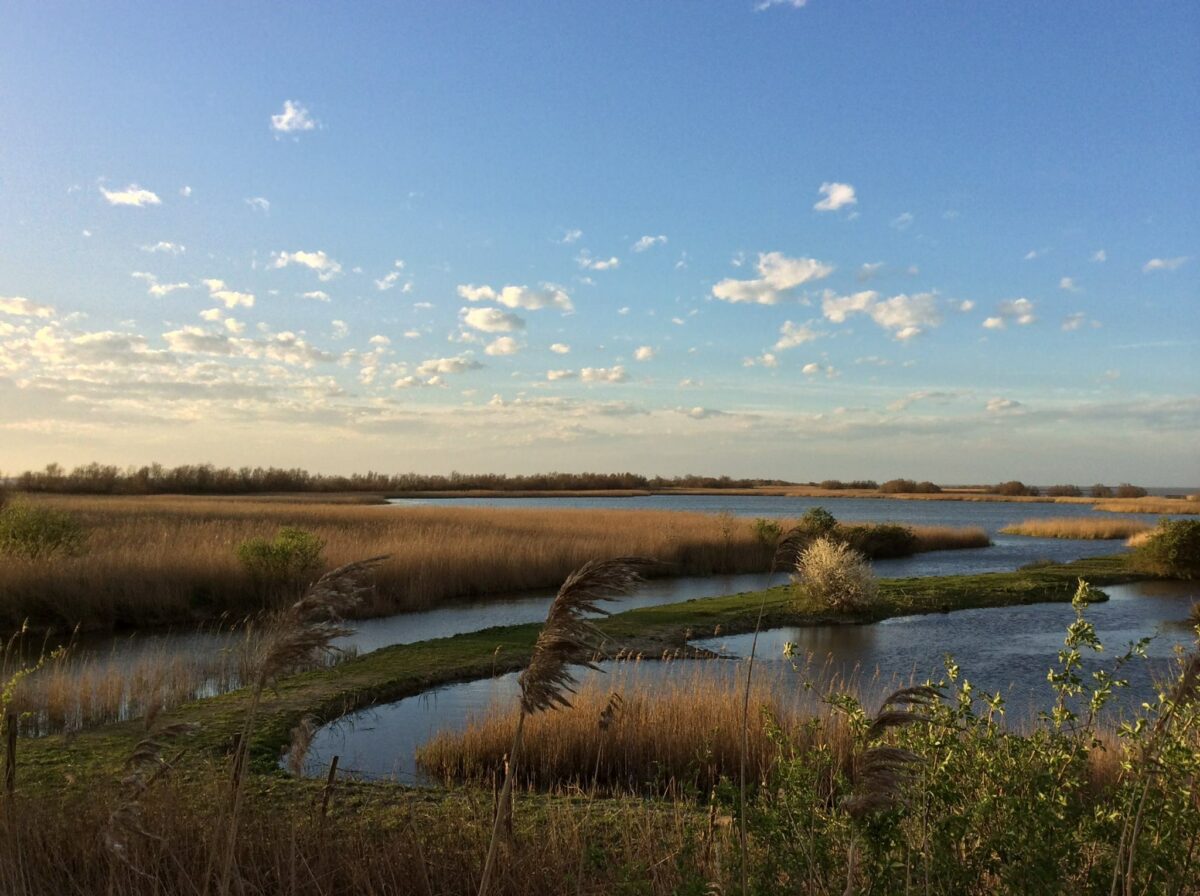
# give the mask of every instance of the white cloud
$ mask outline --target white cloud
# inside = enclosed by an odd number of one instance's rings
[[[317,123],[312,117],[307,108],[294,100],[285,100],[282,111],[271,116],[271,129],[278,134],[287,134],[310,131],[317,127]]]
[[[557,354],[568,354],[571,350],[569,345],[562,343],[554,343],[550,345],[550,351],[551,351]]]
[[[159,241],[153,244],[144,245],[140,247],[142,251],[153,253],[164,253],[174,255],[182,254],[186,251],[186,247],[182,245],[167,241]]]
[[[444,358],[430,359],[423,362],[417,367],[417,373],[423,376],[429,376],[435,374],[457,374],[472,370],[480,369],[483,365],[471,358],[464,356],[458,356]]]
[[[391,345],[391,339],[385,335],[379,334],[370,336],[368,343],[374,346],[385,347]]]
[[[337,340],[344,339],[349,333],[349,328],[345,321],[338,319],[331,321],[331,337]]]
[[[866,311],[872,307],[879,297],[879,293],[872,290],[862,291],[850,295],[840,296],[828,289],[822,298],[822,312],[825,318],[835,323],[843,323],[849,315]]]
[[[229,290],[224,281],[217,279],[205,279],[201,281],[210,292],[210,297],[223,303],[228,309],[239,306],[250,307],[254,306],[255,298],[253,294]]]
[[[524,286],[507,285],[498,292],[489,286],[476,286],[468,284],[458,286],[458,295],[469,301],[495,301],[509,308],[520,308],[528,310],[539,310],[545,308],[555,307],[565,311],[573,311],[573,305],[567,291],[553,284],[543,284],[539,290]]]
[[[666,236],[661,234],[656,236],[650,235],[644,235],[638,239],[631,248],[633,252],[639,253],[644,252],[652,248],[656,245],[665,244],[668,240]]]
[[[505,312],[493,307],[461,308],[460,315],[463,323],[467,326],[480,331],[489,333],[508,332],[519,330],[525,328],[525,321],[516,314]]]
[[[766,353],[757,357],[751,357],[743,359],[743,367],[748,367],[761,366],[769,368],[776,368],[778,365],[778,361],[775,355],[771,353]]]
[[[773,305],[785,298],[784,293],[808,281],[822,279],[834,271],[833,267],[811,258],[790,258],[779,252],[759,253],[757,268],[761,277],[747,280],[725,279],[713,286],[712,295],[716,298],[733,303],[745,302],[769,305]]]
[[[1002,301],[998,307],[998,312],[1001,318],[1012,321],[1021,326],[1026,326],[1036,321],[1034,314],[1034,303],[1025,298]]]
[[[1189,256],[1180,256],[1171,258],[1152,258],[1143,265],[1142,272],[1165,271],[1174,271],[1188,261]]]
[[[175,291],[190,288],[189,284],[185,282],[169,283],[160,283],[155,275],[151,273],[138,271],[130,273],[132,278],[141,280],[147,284],[148,293],[156,297],[163,297]]]
[[[583,231],[579,229],[570,229],[565,231],[562,237],[558,242],[562,244],[566,244],[568,245],[576,243],[583,235]]]
[[[271,205],[270,201],[263,197],[252,197],[244,200],[245,204],[255,211],[259,211],[264,213],[269,213]]]
[[[23,297],[6,297],[0,296],[0,313],[23,317],[51,318],[56,315],[55,309],[51,306],[37,303]]]
[[[402,272],[406,266],[404,260],[396,259],[393,264],[394,269],[383,277],[374,281],[376,288],[381,291],[386,291],[394,287],[403,275]],[[407,292],[411,291],[411,283],[406,283],[403,291]]]
[[[906,230],[911,226],[915,219],[913,214],[909,212],[903,212],[890,222],[890,226],[898,230]]]
[[[508,336],[504,336],[496,339],[485,347],[485,353],[492,356],[500,356],[516,354],[520,348],[520,344],[512,337]]]
[[[1046,248],[1036,249],[1030,250],[1023,256],[1024,260],[1028,261],[1035,260],[1046,255],[1050,250]]]
[[[854,187],[848,184],[835,182],[824,182],[819,188],[819,192],[824,198],[818,201],[812,208],[819,211],[834,211],[845,206],[858,204]]]
[[[870,280],[877,276],[884,266],[884,262],[876,262],[872,263],[865,263],[861,265],[855,278],[861,282],[865,282]]]
[[[987,329],[1000,330],[1005,328],[1005,322],[1003,318],[999,317],[988,317],[982,322],[982,327]]]
[[[989,413],[1002,413],[1015,411],[1023,407],[1021,402],[1011,399],[995,397],[989,400],[986,404],[986,411]]]
[[[865,291],[845,296],[839,296],[828,290],[822,299],[822,311],[825,317],[835,323],[842,323],[852,314],[867,313],[877,325],[892,332],[893,338],[902,341],[906,341],[941,323],[942,319],[934,293],[902,294],[881,301],[876,291]]]
[[[623,306],[617,310],[617,314],[621,316],[626,316],[630,314],[631,310],[630,306]]]
[[[1073,332],[1082,329],[1085,325],[1095,329],[1102,327],[1100,322],[1093,319],[1089,321],[1085,312],[1080,311],[1071,314],[1064,318],[1061,328],[1064,332]]]
[[[1076,292],[1082,291],[1081,289],[1072,277],[1065,276],[1060,279],[1059,288],[1065,291]]]
[[[303,266],[315,271],[321,281],[326,282],[342,273],[342,265],[330,257],[322,250],[312,252],[300,250],[293,252],[277,252],[272,255],[272,268],[281,269],[293,264]]]
[[[634,353],[634,358],[638,361],[647,361],[652,359],[655,357],[656,351],[653,347],[646,345],[637,348]]]
[[[972,300],[964,300],[959,303],[958,308],[960,312],[969,312],[974,309],[976,303]]]
[[[781,326],[780,331],[781,336],[774,346],[775,351],[786,350],[820,338],[823,334],[813,329],[807,324],[797,324],[789,320]]]
[[[767,11],[774,7],[783,6],[794,9],[802,9],[806,4],[808,0],[760,0],[754,7],[755,12],[762,12]]]
[[[420,331],[415,329],[406,330],[403,334],[404,338],[409,339],[419,339],[422,335]]]
[[[566,369],[547,370],[546,377],[548,381],[557,381],[576,378],[576,373],[574,370]]]
[[[110,205],[117,206],[143,207],[162,204],[158,195],[151,191],[142,188],[135,184],[131,184],[123,190],[110,191],[103,187],[99,188],[101,193]]]
[[[1091,262],[1102,263],[1107,260],[1107,254],[1104,248],[1094,251],[1090,257]]]
[[[329,294],[321,290],[315,290],[301,294],[305,298],[324,302],[328,302],[332,299]]]
[[[618,268],[620,263],[618,258],[614,256],[607,259],[597,259],[592,257],[589,252],[585,250],[578,255],[576,260],[580,267],[587,270],[602,271]]]
[[[820,373],[822,366],[814,362],[810,362],[803,366],[801,372],[806,375],[814,375]]]
[[[623,366],[618,365],[610,368],[600,368],[584,367],[581,372],[581,377],[584,382],[615,383],[623,383],[628,381],[628,376]]]
[[[191,198],[193,191],[192,187],[188,185],[185,185],[179,189],[179,195],[184,198]]]

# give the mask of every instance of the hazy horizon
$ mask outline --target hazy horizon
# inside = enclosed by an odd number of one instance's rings
[[[328,471],[618,471],[810,480],[903,476],[940,482],[1200,482],[1200,7],[1196,3],[964,6],[732,0],[706,4],[364,4],[280,12],[271,4],[97,7],[70,3],[10,3],[0,41],[0,469],[5,475],[58,463],[265,465]]]

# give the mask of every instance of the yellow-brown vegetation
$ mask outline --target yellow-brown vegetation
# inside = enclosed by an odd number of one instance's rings
[[[1002,533],[1035,537],[1095,540],[1124,539],[1152,529],[1151,525],[1140,521],[1115,518],[1063,517],[1053,518],[1034,518],[1003,528]]]

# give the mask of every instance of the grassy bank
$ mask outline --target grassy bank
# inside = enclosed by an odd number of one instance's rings
[[[360,609],[365,617],[422,609],[453,599],[552,588],[570,571],[594,556],[644,555],[664,561],[655,574],[679,576],[767,570],[774,545],[757,534],[752,521],[727,514],[711,515],[663,511],[436,507],[390,507],[314,501],[152,497],[45,497],[28,498],[34,505],[64,511],[78,518],[86,530],[85,553],[32,562],[7,559],[0,567],[0,627],[11,632],[24,622],[85,630],[177,624],[250,614],[287,598],[258,584],[238,561],[237,546],[252,538],[271,538],[283,527],[298,527],[324,542],[323,563],[333,567],[362,556],[388,554],[373,599]],[[982,531],[914,527],[913,551],[986,545]]]
[[[1061,518],[1032,518],[1004,528],[1002,533],[1034,537],[1095,540],[1124,539],[1154,529],[1150,524],[1134,521],[1108,518],[1104,519],[1065,517]]]

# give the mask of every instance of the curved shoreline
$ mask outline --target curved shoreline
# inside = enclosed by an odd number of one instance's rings
[[[653,660],[666,651],[686,647],[688,639],[719,627],[724,635],[753,631],[760,605],[765,606],[761,627],[863,624],[900,616],[1070,600],[1081,577],[1098,586],[1154,578],[1130,571],[1119,555],[1014,572],[880,581],[879,602],[869,613],[838,615],[802,601],[786,586],[629,610],[599,620],[607,651],[640,650]],[[263,775],[282,774],[276,766],[295,726],[306,716],[321,724],[368,706],[418,694],[440,685],[486,677],[523,668],[530,656],[541,624],[534,623],[481,630],[452,637],[382,648],[329,669],[316,670],[289,677],[264,695],[250,749],[252,769]],[[61,788],[65,779],[78,783],[97,775],[114,776],[145,729],[140,720],[86,730],[71,736],[58,735],[22,742],[20,775],[26,786]],[[245,689],[187,704],[163,715],[160,724],[190,723],[199,726],[188,742],[190,761],[205,764],[230,752],[243,723],[247,693]]]

